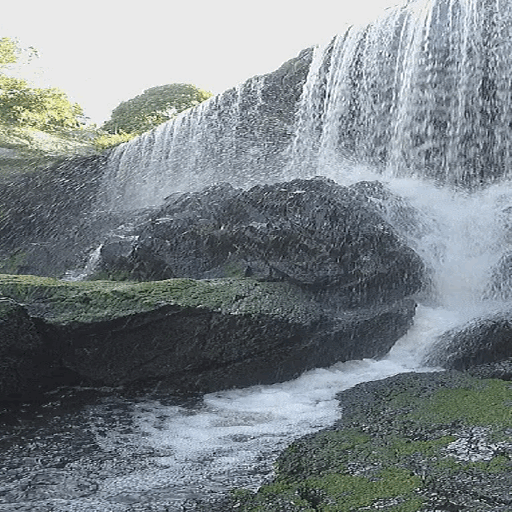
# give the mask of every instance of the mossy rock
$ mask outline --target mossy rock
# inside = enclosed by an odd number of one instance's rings
[[[376,510],[409,512],[446,511],[508,512],[512,506],[512,383],[495,379],[479,379],[457,373],[440,374],[406,374],[375,382],[362,384],[339,395],[344,414],[343,419],[333,428],[304,438],[292,444],[276,462],[276,476],[274,482],[261,487],[257,493],[235,491],[226,510],[249,511],[302,511],[347,512]],[[282,508],[272,505],[284,501],[288,504]]]
[[[344,312],[316,299],[311,293],[287,282],[262,282],[249,278],[231,278],[208,280],[177,279],[149,282],[122,282],[100,281],[66,282],[50,278],[15,275],[0,275],[0,292],[23,304],[34,320],[49,351],[62,366],[82,378],[86,384],[114,386],[162,381],[181,391],[208,391],[288,380],[309,369],[330,365],[337,361],[383,356],[411,325],[416,304],[410,299],[376,308]]]
[[[189,308],[199,308],[224,313],[247,315],[265,315],[304,320],[320,312],[320,305],[315,305],[310,296],[290,284],[282,283],[265,283],[250,279],[221,279],[209,280],[175,279],[147,282],[97,280],[91,281],[69,282],[56,279],[35,276],[0,274],[0,293],[26,305],[32,315],[44,317],[48,322],[64,325],[68,324],[91,323],[119,318],[134,314],[147,312],[165,306],[174,305]]]

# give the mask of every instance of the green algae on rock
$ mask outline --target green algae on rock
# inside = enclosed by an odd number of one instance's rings
[[[185,392],[207,391],[288,380],[309,369],[352,359],[384,356],[395,342],[410,329],[415,312],[415,301],[408,299],[376,307],[348,311],[288,282],[263,282],[250,278],[229,278],[206,280],[176,279],[148,282],[123,282],[101,281],[66,282],[50,278],[15,275],[0,275],[0,292],[23,305],[37,326],[38,333],[56,365],[71,373],[76,381],[92,385],[116,386],[160,382]]]
[[[286,449],[276,463],[276,476],[273,482],[261,487],[257,494],[239,490],[233,493],[230,506],[236,511],[301,511],[346,512],[375,510],[408,512],[445,511],[505,512],[511,510],[512,464],[512,383],[494,379],[483,380],[455,372],[400,375],[376,382],[364,383],[339,394],[344,416],[335,427],[301,439]]]
[[[85,323],[111,319],[136,313],[149,311],[165,305],[177,305],[235,314],[265,314],[277,316],[288,315],[292,318],[304,315],[311,311],[311,306],[315,306],[311,298],[297,288],[285,283],[264,283],[249,279],[225,279],[209,280],[175,279],[146,282],[126,282],[99,280],[91,281],[69,282],[51,278],[25,275],[0,275],[0,292],[26,305],[27,309],[35,316],[43,316],[51,322],[60,324],[75,323]]]

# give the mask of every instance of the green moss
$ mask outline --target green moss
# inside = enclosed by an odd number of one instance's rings
[[[397,387],[386,383],[366,395],[359,393],[351,411],[345,411],[345,427],[337,430],[327,430],[298,441],[287,448],[276,463],[276,477],[274,483],[264,486],[255,494],[247,494],[238,504],[237,510],[275,510],[267,507],[269,502],[291,502],[293,496],[296,504],[280,509],[290,511],[308,510],[304,502],[313,510],[322,512],[377,510],[410,512],[436,509],[436,501],[429,503],[427,496],[442,496],[443,490],[450,496],[455,492],[465,496],[474,482],[482,482],[484,487],[493,489],[493,485],[501,486],[497,492],[508,494],[512,469],[512,456],[509,449],[512,400],[512,383],[499,380],[481,380],[463,375],[451,377],[447,375],[439,377],[439,385],[430,385],[426,376],[404,378]],[[489,460],[469,461],[454,455],[449,445],[466,435],[478,426],[479,441],[491,447],[498,438],[505,448],[499,448]],[[453,490],[453,482],[462,482],[467,488]],[[467,510],[480,510],[476,497],[475,507]],[[403,386],[412,383],[410,390]]]
[[[332,473],[319,477],[312,477],[300,482],[284,483],[279,481],[263,487],[257,494],[239,491],[233,494],[236,509],[254,512],[260,511],[283,510],[272,506],[283,502],[287,504],[286,510],[291,510],[327,512],[349,512],[376,505],[382,510],[409,512],[414,512],[419,510],[423,503],[422,499],[413,495],[413,491],[421,485],[421,479],[409,471],[398,468],[386,468],[371,479],[363,476],[352,475],[346,472],[340,473]]]
[[[357,507],[368,507],[378,500],[384,500],[388,498],[400,498],[401,505],[410,498],[411,492],[421,485],[421,479],[408,471],[397,468],[387,468],[379,472],[376,478],[371,479],[364,477],[347,474],[331,474],[321,478],[312,478],[305,481],[299,488],[299,494],[308,497],[314,502],[316,496],[319,501],[315,505],[317,511],[334,512],[349,512]]]
[[[469,462],[460,461],[452,457],[446,457],[435,462],[432,467],[433,467],[432,475],[443,474],[454,475],[461,472],[472,472],[490,474],[488,475],[498,474],[511,471],[512,466],[512,462],[506,455],[497,455],[489,460]]]
[[[512,383],[503,381],[488,379],[490,380],[475,381],[472,386],[455,389],[441,389],[434,393],[430,399],[426,401],[421,411],[421,418],[431,423],[449,423],[455,421],[460,421],[467,425],[475,426],[496,425],[503,427],[512,427]],[[413,413],[411,417],[418,419],[419,413]]]
[[[163,306],[174,305],[182,307],[204,308],[209,310],[235,314],[258,315],[262,314],[274,316],[287,315],[291,318],[295,315],[306,315],[305,306],[293,288],[283,283],[260,283],[250,279],[223,279],[203,281],[188,279],[176,279],[148,282],[124,282],[102,281],[67,282],[50,278],[22,275],[0,275],[0,293],[28,306],[33,315],[42,310],[46,319],[59,323],[86,322],[111,319],[135,313],[148,311]]]

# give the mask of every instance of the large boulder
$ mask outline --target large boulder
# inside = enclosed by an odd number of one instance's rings
[[[510,313],[501,312],[488,317],[477,318],[458,328],[453,329],[441,335],[431,347],[424,360],[425,365],[436,366],[448,369],[465,370],[482,364],[502,362],[512,357],[512,317]]]
[[[3,293],[23,302],[37,325],[38,332],[47,350],[53,357],[53,366],[64,369],[87,384],[116,386],[160,381],[182,391],[208,391],[260,383],[270,383],[289,379],[311,368],[330,365],[337,361],[383,356],[412,324],[416,305],[411,298],[392,304],[343,312],[315,299],[312,294],[288,283],[265,283],[249,278],[200,281],[182,279],[145,283],[120,283],[95,281],[76,283],[68,283],[51,279],[22,276],[1,276],[0,289]]]
[[[227,184],[214,186],[199,192],[171,196],[147,221],[140,224],[127,236],[116,236],[105,242],[101,250],[98,269],[109,276],[122,275],[144,280],[184,277],[199,279],[235,276],[249,276],[267,281],[283,281],[295,284],[306,290],[334,296],[338,306],[350,308],[390,302],[401,299],[419,291],[424,283],[424,265],[419,256],[409,248],[391,226],[358,190],[341,186],[325,177],[266,185],[258,185],[248,190],[236,189]]]

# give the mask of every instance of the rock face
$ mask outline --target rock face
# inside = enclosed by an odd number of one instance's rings
[[[112,226],[113,219],[98,212],[94,212],[92,207],[101,181],[104,156],[93,156],[65,161],[47,168],[35,170],[29,169],[24,173],[0,179],[0,208],[2,215],[0,226],[0,272],[54,276],[62,276],[66,270],[85,264],[88,253],[96,242],[99,233]]]
[[[102,246],[99,268],[108,275],[120,273],[142,280],[187,277],[198,279],[246,275],[267,281],[286,281],[307,290],[335,297],[339,307],[357,307],[399,300],[420,290],[424,282],[424,265],[415,252],[405,245],[388,223],[367,202],[359,189],[346,188],[324,178],[309,180],[298,180],[270,185],[258,185],[246,191],[226,185],[213,186],[202,192],[173,196],[144,223],[136,227],[129,240],[114,238]]]
[[[379,381],[360,384],[338,395],[344,416],[333,428],[303,438],[286,449],[277,461],[275,481],[263,486],[256,494],[246,491],[233,492],[234,498],[207,510],[239,511],[262,510],[270,512],[318,510],[340,510],[361,511],[370,509],[424,511],[431,510],[481,512],[505,512],[511,510],[512,456],[510,402],[512,398],[511,383],[500,380],[480,380],[458,372],[445,372],[438,374],[404,374]]]
[[[308,369],[330,365],[339,361],[383,356],[411,325],[415,310],[413,296],[424,284],[424,264],[414,251],[408,247],[384,219],[361,187],[345,188],[329,180],[320,178],[256,186],[247,191],[226,185],[213,186],[200,192],[171,196],[162,207],[141,219],[131,231],[115,235],[102,245],[97,266],[102,274],[147,280],[137,283],[87,281],[75,283],[15,276],[0,278],[0,292],[25,305],[35,323],[53,372],[88,384],[113,386],[160,381],[180,390],[203,391],[287,380]]]
[[[4,276],[0,281],[0,291],[24,302],[37,327],[36,339],[51,357],[47,367],[85,384],[114,386],[160,382],[182,391],[209,391],[232,387],[287,380],[310,368],[330,365],[337,361],[385,355],[397,339],[406,333],[414,318],[415,304],[412,298],[388,305],[343,312],[335,310],[309,293],[287,283],[263,283],[250,278],[201,281],[183,279],[146,283],[81,282],[71,283],[34,277]],[[25,312],[30,332],[33,326]]]
[[[504,361],[512,357],[512,322],[510,313],[501,313],[490,317],[476,319],[459,329],[449,331],[441,336],[431,348],[424,361],[426,365],[439,366],[448,369],[464,370],[479,365]]]
[[[0,296],[0,400],[16,400],[23,399],[28,392],[34,392],[39,386],[38,377],[41,377],[41,371],[49,362],[44,353],[43,348],[44,344],[37,331],[36,327],[24,308],[11,299]]]

